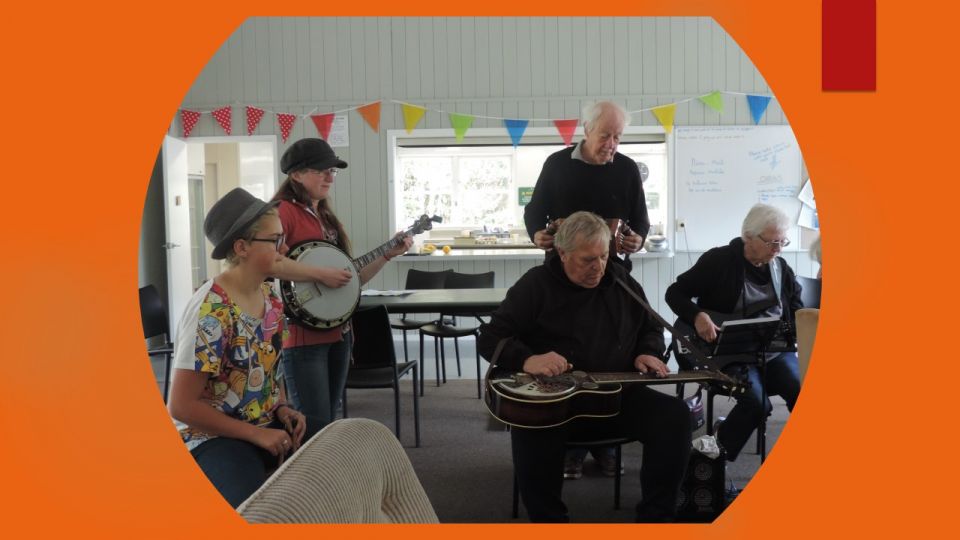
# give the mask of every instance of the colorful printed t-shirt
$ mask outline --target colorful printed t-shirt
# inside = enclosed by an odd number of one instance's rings
[[[211,280],[199,288],[189,302],[179,328],[173,365],[175,369],[187,369],[204,373],[208,376],[202,399],[218,410],[231,417],[259,426],[269,424],[273,418],[273,410],[280,398],[282,375],[279,364],[283,330],[283,303],[266,282],[262,287],[265,305],[264,317],[260,319],[242,311],[230,301],[226,292]],[[175,424],[188,449],[192,449],[213,436],[175,420]]]

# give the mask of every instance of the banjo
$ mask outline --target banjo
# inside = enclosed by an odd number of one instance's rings
[[[351,279],[345,286],[338,288],[329,288],[319,282],[309,281],[280,281],[280,291],[287,316],[306,326],[322,330],[334,328],[347,322],[359,303],[360,297],[359,271],[391,249],[402,243],[405,236],[411,236],[432,229],[433,222],[441,223],[442,219],[435,215],[429,218],[425,213],[407,230],[364,255],[352,260],[344,251],[325,241],[314,240],[302,242],[292,247],[287,257],[308,265],[344,268],[352,273]]]

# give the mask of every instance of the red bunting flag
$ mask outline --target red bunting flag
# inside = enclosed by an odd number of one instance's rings
[[[199,112],[188,110],[181,110],[181,115],[184,139],[188,137],[199,120],[201,113]]]
[[[317,115],[311,115],[310,117],[314,123],[321,138],[327,141],[334,119],[334,113],[327,113],[329,114]]]
[[[357,110],[374,132],[379,132],[380,113],[381,107],[381,102],[378,101],[373,103],[367,104],[357,108]]]
[[[222,128],[227,135],[232,135],[232,110],[230,106],[225,106],[212,112],[213,117]]]
[[[578,119],[562,119],[554,121],[555,126],[563,139],[566,146],[570,146],[572,141],[573,135],[578,123]]]
[[[264,114],[265,110],[250,106],[246,106],[246,110],[247,124],[248,136],[251,136],[256,129]]]
[[[295,122],[297,118],[297,116],[293,114],[278,113],[277,115],[279,124],[281,129],[282,141],[285,142],[288,138]]]

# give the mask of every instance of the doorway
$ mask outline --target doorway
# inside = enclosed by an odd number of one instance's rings
[[[240,186],[264,201],[273,196],[278,184],[278,170],[277,141],[275,136],[231,137],[198,137],[185,140],[167,136],[147,192],[141,233],[139,281],[141,286],[153,283],[166,298],[171,331],[175,333],[183,310],[193,293],[202,283],[218,274],[222,270],[221,261],[214,261],[208,257],[213,247],[203,234],[203,221],[211,206],[230,190]]]

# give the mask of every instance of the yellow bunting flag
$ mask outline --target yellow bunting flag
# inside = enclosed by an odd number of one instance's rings
[[[425,114],[426,108],[404,103],[402,106],[402,111],[404,119],[405,128],[408,134],[412,132],[416,126]]]
[[[374,132],[379,132],[379,126],[381,110],[381,101],[375,102],[358,107],[357,110]]]
[[[652,112],[664,128],[668,135],[672,130],[675,114],[676,104],[662,106],[653,108]]]
[[[707,95],[698,97],[700,101],[711,108],[715,111],[722,114],[724,106],[722,98],[722,95],[720,91],[715,91]]]
[[[462,141],[467,130],[471,127],[475,116],[456,113],[449,113],[450,122],[455,132],[456,140],[458,141]]]

